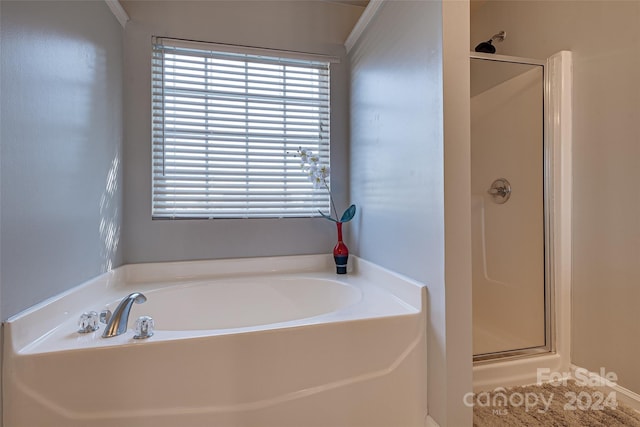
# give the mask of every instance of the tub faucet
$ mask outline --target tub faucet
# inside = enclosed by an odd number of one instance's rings
[[[148,299],[141,293],[136,292],[130,294],[121,301],[110,318],[102,335],[103,338],[113,337],[122,334],[126,332],[130,310],[134,302],[139,304],[144,302]]]

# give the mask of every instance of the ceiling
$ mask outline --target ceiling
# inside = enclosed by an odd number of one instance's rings
[[[369,2],[369,0],[324,0],[330,2],[344,4],[355,6],[363,7],[363,8],[367,6]]]
[[[330,2],[350,5],[355,6],[364,7],[368,6],[369,0],[324,0]],[[480,8],[483,4],[487,2],[487,0],[470,0],[469,5],[470,3],[470,12],[473,13]]]
[[[471,0],[470,3],[470,13],[472,14],[482,6],[488,0]]]

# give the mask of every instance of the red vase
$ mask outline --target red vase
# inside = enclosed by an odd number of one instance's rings
[[[338,241],[333,250],[333,254],[336,267],[336,274],[347,274],[347,264],[349,253],[347,246],[343,243],[342,228],[342,222],[336,222],[338,238]]]

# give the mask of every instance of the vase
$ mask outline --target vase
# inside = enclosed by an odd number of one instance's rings
[[[343,222],[336,222],[337,229],[338,241],[333,250],[333,254],[336,267],[336,274],[347,274],[347,264],[349,253],[347,246],[343,243],[342,228]]]

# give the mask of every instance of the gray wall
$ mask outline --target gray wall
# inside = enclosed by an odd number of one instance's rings
[[[2,1],[1,26],[1,91],[0,105],[1,127],[0,250],[1,316],[5,319],[30,306],[121,264],[119,241],[122,206],[121,155],[122,127],[122,29],[104,2]]]
[[[438,2],[385,2],[351,53],[351,180],[353,201],[361,207],[361,213],[354,225],[354,248],[361,256],[426,283],[438,283],[442,285],[444,281],[444,237],[443,128],[441,10]],[[426,264],[415,263],[414,253],[422,256]]]
[[[545,1],[488,1],[476,9],[472,16],[471,47],[500,30],[507,30],[507,40],[497,45],[498,53],[543,59],[560,50],[571,50],[573,54],[573,161],[572,276],[572,364],[596,371],[602,367],[617,374],[621,385],[640,394],[640,370],[637,365],[640,355],[640,342],[638,336],[640,288],[640,198],[638,188],[640,180],[640,82],[640,1],[549,2]]]
[[[463,2],[451,6],[437,2],[389,1],[383,4],[349,55],[351,62],[351,172],[352,200],[362,208],[353,228],[354,248],[360,256],[426,284],[428,289],[428,403],[430,415],[442,426],[468,425],[471,421],[471,410],[462,406],[462,395],[471,388],[470,281],[469,163],[468,112],[469,107],[468,58],[466,54],[466,32],[461,30],[462,48],[452,29],[468,22],[468,6]],[[451,197],[445,200],[445,182],[448,166],[459,175],[450,182]],[[450,120],[450,129],[446,127],[444,110],[451,107],[452,117],[462,113],[462,120]],[[447,53],[447,49],[462,52],[462,60]],[[451,131],[452,141],[445,147],[446,131]],[[451,249],[445,265],[445,240]],[[443,69],[448,69],[453,78],[444,78]],[[446,206],[453,208],[444,218]],[[452,129],[467,129],[466,133]],[[443,34],[451,36],[444,41]]]
[[[335,225],[319,218],[294,219],[151,220],[151,120],[150,89],[151,39],[152,35],[334,55],[342,58],[342,62],[331,67],[332,150],[331,154],[332,184],[339,211],[348,207],[348,140],[348,65],[345,59],[343,43],[361,13],[363,8],[326,2],[289,0],[285,1],[129,1],[122,4],[131,17],[125,32],[125,89],[124,208],[124,257],[126,263],[158,261],[319,253],[330,253],[336,240]]]

